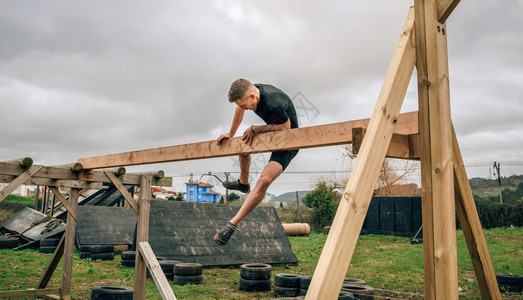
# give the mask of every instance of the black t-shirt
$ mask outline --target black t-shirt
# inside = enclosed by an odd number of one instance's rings
[[[271,85],[263,84],[254,84],[260,91],[260,100],[255,111],[253,111],[268,124],[272,124],[277,125],[285,123],[290,118],[291,128],[298,128],[299,126],[295,108],[290,98],[281,90]]]

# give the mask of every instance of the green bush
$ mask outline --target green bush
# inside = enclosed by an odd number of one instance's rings
[[[518,201],[514,203],[502,203],[504,204],[489,201],[489,200],[479,199],[475,200],[476,206],[482,227],[486,229],[491,228],[501,227],[518,226],[522,226],[523,214],[523,201]]]
[[[304,197],[303,202],[306,206],[312,208],[312,227],[316,230],[321,229],[325,226],[331,224],[336,212],[337,206],[337,195],[335,191],[336,186],[332,184],[325,182],[319,182],[314,190],[310,192]]]

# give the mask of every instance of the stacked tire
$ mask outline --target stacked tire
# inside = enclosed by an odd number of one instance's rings
[[[97,285],[92,288],[91,295],[91,300],[133,300],[134,289],[131,287],[119,285],[107,284],[103,284],[101,285]]]
[[[355,296],[356,299],[369,300],[373,300],[374,298],[374,288],[370,287],[365,284],[355,284],[347,283],[343,283],[341,291],[343,291],[351,293]]]
[[[201,264],[195,263],[176,263],[173,268],[173,277],[172,281],[176,284],[180,285],[191,284],[201,284],[203,281],[203,274],[202,276],[203,269]]]
[[[45,238],[40,240],[40,245],[39,252],[42,253],[54,253],[60,241],[60,238]]]
[[[121,260],[120,264],[123,266],[128,267],[135,267],[136,252],[134,251],[123,251],[121,254]]]
[[[496,277],[500,291],[505,292],[505,291],[514,292],[518,293],[523,291],[523,275],[514,274],[508,273],[510,274],[496,274]]]
[[[91,258],[91,250],[92,246],[90,245],[83,245],[78,247],[79,253],[79,257],[80,259],[84,259]]]
[[[345,278],[343,285],[338,297],[339,300],[350,299],[374,299],[373,295],[374,291],[373,288],[366,286],[366,282],[360,279],[349,278]],[[305,296],[308,290],[310,283],[312,279],[312,276],[300,276],[300,296]],[[353,292],[357,291],[358,293]]]
[[[252,264],[245,264],[241,265],[240,270],[240,280],[239,289],[246,291],[271,291],[271,283],[272,267],[267,264],[254,263]]]
[[[279,297],[297,297],[300,293],[300,276],[295,274],[276,274],[274,281],[274,294]]]
[[[183,263],[181,261],[167,260],[158,260],[158,262],[163,272],[167,279],[172,281],[174,276],[174,265],[181,263]],[[147,269],[147,278],[151,278],[152,277],[150,273],[149,269]]]
[[[0,249],[10,249],[15,248],[19,246],[19,239],[18,237],[6,236],[0,236]]]
[[[91,259],[94,260],[113,260],[114,258],[114,249],[113,245],[95,245],[91,247]]]
[[[312,276],[301,276],[300,279],[300,296],[305,296],[308,290],[310,283],[312,279]]]

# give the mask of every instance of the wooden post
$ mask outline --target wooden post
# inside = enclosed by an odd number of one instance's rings
[[[36,288],[37,289],[41,289],[46,288],[46,287],[52,276],[62,257],[64,252],[64,246],[65,242],[64,242],[66,235],[63,235],[54,253],[53,257],[49,263],[47,267]]]
[[[137,249],[136,253],[140,252],[141,257],[143,258],[146,265],[149,270],[152,277],[161,295],[162,299],[167,300],[176,300],[174,293],[168,282],[166,277],[159,264],[148,242],[138,242]]]
[[[66,300],[71,299],[71,284],[72,270],[74,247],[74,243],[76,227],[76,220],[73,216],[73,213],[68,211],[67,218],[67,223],[65,235],[64,253],[63,260],[62,280],[61,287],[61,298]],[[78,210],[78,205],[79,189],[72,188],[69,198],[69,203],[71,207],[76,211]]]
[[[454,175],[452,156],[452,134],[451,125],[447,46],[446,38],[447,34],[446,25],[438,22],[438,0],[415,0],[416,20],[416,49],[417,59],[420,139],[422,189],[423,234],[425,282],[425,299],[458,299],[458,293],[456,237],[455,228]]]
[[[465,238],[474,269],[481,295],[483,299],[501,299],[501,295],[498,287],[496,278],[482,229],[467,175],[455,132],[453,130],[453,144],[454,172],[456,203],[456,209]]]
[[[297,208],[297,218],[301,224],[302,221],[300,211],[300,207],[299,196],[298,191],[296,191]]]
[[[0,192],[0,202],[3,200],[10,194],[15,190],[39,170],[44,166],[31,166],[31,167],[21,174],[3,189]]]
[[[125,200],[126,200],[136,213],[139,214],[139,210],[138,205],[129,192],[124,186],[121,182],[113,173],[106,171],[104,171],[107,176],[115,186],[120,192]]]
[[[314,274],[305,299],[337,299],[340,290],[345,276],[369,206],[376,181],[388,148],[415,63],[415,52],[413,38],[414,10],[410,8],[406,21],[371,119],[358,156],[348,182]]]
[[[152,174],[145,174],[141,176],[140,183],[139,206],[139,210],[137,228],[136,246],[141,242],[148,242],[149,226],[150,205],[151,195],[151,188]],[[137,247],[136,251],[135,270],[134,295],[134,300],[145,300],[146,269],[146,265],[141,253]]]

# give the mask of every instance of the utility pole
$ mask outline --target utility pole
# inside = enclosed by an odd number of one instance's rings
[[[499,188],[500,202],[500,203],[504,203],[502,201],[502,194],[501,181],[500,168],[500,164],[496,162],[495,161],[493,165],[494,171],[494,176],[496,176],[497,174]]]
[[[226,187],[226,192],[224,200],[224,204],[228,204],[228,190]],[[224,174],[226,177],[226,181],[228,181],[230,174],[230,172],[224,172]]]
[[[298,193],[298,191],[296,191],[297,207],[297,219],[298,217],[300,224],[302,221],[302,217],[300,205]]]

